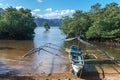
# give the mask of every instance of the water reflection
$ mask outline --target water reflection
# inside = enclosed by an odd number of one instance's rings
[[[65,70],[65,69],[67,62],[62,58],[58,56],[56,56],[52,54],[48,53],[50,52],[40,51],[41,52],[36,52],[38,53],[33,56],[33,61],[34,65],[35,65],[37,66],[33,66],[34,70],[38,70],[35,72],[40,73],[46,73],[50,74],[58,72],[61,73],[59,72],[64,72]],[[53,43],[59,46],[62,46],[63,45],[63,41],[65,37],[65,36],[62,35],[58,27],[51,27],[51,29],[47,32],[45,32],[45,29],[41,27],[37,27],[35,30],[34,44],[34,48],[35,46],[36,48],[41,46],[47,43]],[[62,53],[60,51],[51,49],[52,48],[44,48],[47,50],[55,54],[58,54],[62,56]],[[55,45],[54,48],[56,48]]]
[[[53,43],[59,45],[59,46],[63,45],[63,41],[65,37],[66,36],[62,35],[58,27],[51,27],[51,29],[47,32],[45,32],[45,29],[40,27],[38,27],[35,29],[35,33],[34,42],[35,47],[38,47],[47,43]]]

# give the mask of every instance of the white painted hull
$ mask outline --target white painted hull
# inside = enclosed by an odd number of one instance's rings
[[[78,75],[78,74],[81,70],[83,67],[84,66],[77,66],[72,64],[72,68],[73,72],[77,77]]]

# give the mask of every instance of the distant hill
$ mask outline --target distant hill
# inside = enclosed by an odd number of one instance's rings
[[[50,26],[54,26],[57,27],[61,25],[61,19],[49,19],[39,18],[35,18],[35,23],[36,21],[37,26],[42,26],[43,22],[47,22]],[[4,12],[4,9],[0,8],[0,13]]]
[[[36,18],[35,21],[38,26],[42,26],[43,22],[47,22],[50,26],[56,26],[57,27],[61,25],[61,19],[48,19],[40,18]]]
[[[4,10],[4,9],[0,8],[0,13],[5,11]]]

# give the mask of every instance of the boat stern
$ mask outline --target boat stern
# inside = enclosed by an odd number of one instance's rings
[[[82,68],[82,65],[81,67],[76,65],[72,64],[72,70],[73,74],[77,76],[79,72]]]

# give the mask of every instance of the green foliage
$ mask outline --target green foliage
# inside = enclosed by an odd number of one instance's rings
[[[47,32],[50,28],[50,27],[48,23],[47,22],[43,22],[43,26],[46,30]]]
[[[86,39],[110,39],[119,40],[120,38],[120,6],[118,6],[118,4],[114,2],[113,2],[109,4],[104,5],[106,6],[102,8],[101,9],[101,4],[97,3],[95,5],[91,6],[91,10],[88,12],[84,12],[77,10],[73,15],[71,18],[67,16],[62,19],[62,24],[60,28],[63,32],[63,33],[68,34],[72,33],[81,35],[82,34],[86,34],[84,35],[88,38]]]
[[[120,36],[120,29],[119,31],[120,27],[120,7],[116,4],[118,3],[113,3],[115,2],[108,4],[103,8],[98,10],[100,11],[94,13],[90,13],[91,19],[93,22],[91,26],[87,32],[86,31],[86,35],[88,39],[93,38],[105,38],[106,40],[106,38],[110,39],[108,38],[112,39],[120,37],[119,34]]]
[[[71,18],[67,16],[63,17],[62,20],[62,25],[60,27],[61,31],[65,34],[69,34],[67,35],[72,34],[79,35],[83,33],[85,32],[83,31],[86,31],[90,25],[90,20],[88,15],[79,10],[77,10],[73,15],[73,17]]]
[[[18,9],[11,7],[7,7],[9,8],[6,8],[2,15],[2,18],[0,18],[0,38],[11,39],[27,39],[31,37],[34,31],[34,29],[36,26],[35,22],[34,21],[34,16],[33,18],[30,10],[21,8],[22,9],[16,10]]]
[[[98,27],[99,22],[96,22],[92,24],[92,25],[86,33],[87,38],[100,38],[100,37],[102,33],[101,27],[103,26],[99,25]]]
[[[99,3],[95,3],[97,4],[91,6],[91,12],[94,12],[92,13],[99,11],[101,6]]]
[[[74,27],[72,27],[73,23],[72,25],[72,19],[70,17],[66,16],[62,18],[62,24],[60,28],[64,34],[70,34],[74,32],[72,28]],[[71,22],[71,23],[70,24],[70,22]]]

